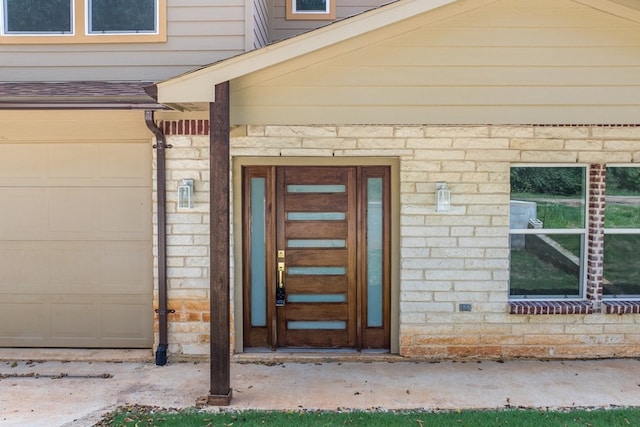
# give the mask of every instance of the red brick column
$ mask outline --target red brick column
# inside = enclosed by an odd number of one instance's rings
[[[209,120],[203,119],[191,120],[190,118],[185,120],[167,120],[160,122],[159,126],[163,131],[165,135],[209,135]]]
[[[594,312],[599,312],[602,304],[603,284],[603,267],[604,257],[603,253],[604,241],[605,197],[606,164],[591,164],[589,174],[588,215],[587,223],[588,231],[587,246],[586,250],[587,258],[587,271],[586,298],[591,301]]]

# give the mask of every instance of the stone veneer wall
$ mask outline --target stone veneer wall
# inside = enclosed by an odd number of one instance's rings
[[[619,357],[640,355],[640,314],[609,314],[604,310],[589,310],[588,314],[511,314],[508,303],[509,229],[509,172],[511,164],[623,164],[640,163],[640,126],[521,126],[248,126],[245,136],[231,137],[231,156],[396,157],[400,159],[401,240],[400,303],[400,354],[410,357],[438,359],[538,357]],[[167,141],[174,147],[167,151],[168,202],[169,306],[177,311],[170,318],[169,352],[175,356],[208,355],[208,136],[170,135]],[[176,213],[175,189],[181,178],[194,178],[196,182],[195,210]],[[434,191],[436,181],[447,181],[451,190],[452,212],[441,214],[434,211]],[[459,312],[460,303],[473,304],[470,312]],[[618,313],[639,313],[632,303],[632,308]]]

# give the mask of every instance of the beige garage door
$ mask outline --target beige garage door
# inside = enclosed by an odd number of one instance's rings
[[[117,143],[0,143],[0,346],[136,348],[151,347],[153,335],[152,282],[151,171],[151,149],[147,141]]]

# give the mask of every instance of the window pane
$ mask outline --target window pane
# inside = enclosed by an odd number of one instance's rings
[[[296,10],[298,12],[324,12],[328,12],[327,5],[328,0],[295,0]]]
[[[603,294],[606,296],[620,297],[621,296],[640,296],[640,235],[630,234],[606,234],[604,241],[604,279]]]
[[[585,220],[585,177],[586,171],[584,167],[512,167],[511,172],[511,229],[533,228],[556,229],[569,229],[584,228]]]
[[[7,33],[44,33],[67,34],[72,32],[72,13],[71,0],[4,0],[4,8],[5,14],[4,19],[5,28]]]
[[[346,248],[346,240],[342,239],[288,239],[287,242],[287,247],[290,248]]]
[[[89,0],[89,33],[115,33],[119,32],[132,33],[151,33],[156,31],[157,0]]]
[[[347,273],[345,267],[288,267],[287,273],[291,275],[343,275]]]
[[[266,225],[265,202],[265,194],[266,182],[265,178],[251,178],[251,205],[250,209],[251,215],[250,219],[251,223],[250,244],[251,252],[250,260],[251,270],[251,322],[252,326],[266,326],[267,322],[266,309]]]
[[[346,294],[287,294],[287,301],[293,303],[342,303],[346,302]]]
[[[640,228],[640,168],[636,167],[608,167],[606,179],[606,193],[605,228]]]
[[[382,299],[383,279],[383,229],[382,222],[383,218],[382,209],[382,195],[383,185],[382,178],[369,178],[367,181],[367,327],[379,327],[383,326],[383,303]]]
[[[346,327],[346,321],[287,321],[287,329],[329,329],[344,330]]]
[[[510,296],[532,297],[580,297],[581,265],[580,259],[582,235],[571,235],[567,234],[557,235],[532,234],[520,235],[512,235],[511,246]]]

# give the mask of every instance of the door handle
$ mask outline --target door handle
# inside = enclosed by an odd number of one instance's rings
[[[276,291],[276,306],[285,306],[285,295],[286,297],[284,281],[285,262],[277,262],[278,276],[278,281]]]

